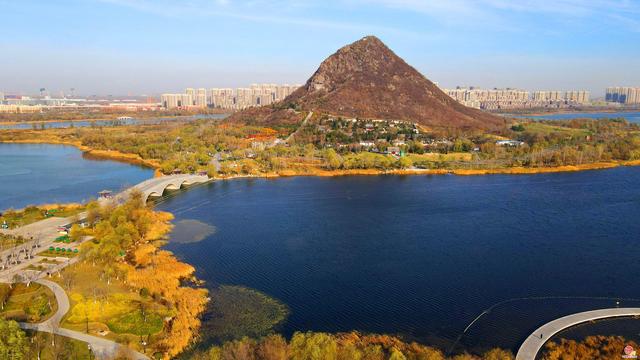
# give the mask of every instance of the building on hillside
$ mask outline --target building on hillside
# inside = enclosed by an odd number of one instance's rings
[[[504,146],[517,147],[524,145],[524,142],[515,140],[498,140],[497,142],[496,140],[496,145],[500,146]]]

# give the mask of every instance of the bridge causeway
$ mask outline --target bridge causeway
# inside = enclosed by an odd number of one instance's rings
[[[530,335],[526,339],[519,349],[516,356],[516,360],[534,360],[546,342],[556,334],[570,327],[583,323],[602,319],[620,317],[629,317],[640,316],[640,308],[610,308],[608,309],[603,309],[583,312],[570,315],[554,320],[538,328]]]
[[[142,194],[142,199],[144,203],[151,197],[161,197],[166,190],[177,190],[184,186],[209,182],[212,179],[205,175],[197,175],[185,174],[183,175],[167,175],[146,180],[116,195],[115,199],[118,203],[126,200],[132,191],[140,191]]]

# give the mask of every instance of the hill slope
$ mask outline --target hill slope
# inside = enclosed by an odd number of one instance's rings
[[[478,129],[492,129],[501,127],[505,123],[502,118],[474,109],[466,107],[453,100],[430,81],[394,53],[376,37],[368,36],[339,50],[324,61],[305,85],[275,106],[245,111],[236,114],[230,119],[243,120],[253,119],[258,122],[272,123],[292,121],[292,111],[284,110],[288,105],[303,110],[336,115],[365,118],[404,120],[435,128]]]

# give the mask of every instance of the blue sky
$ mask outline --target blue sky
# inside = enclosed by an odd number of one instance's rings
[[[0,0],[0,91],[34,93],[42,86],[55,92],[75,87],[80,94],[155,94],[167,91],[179,91],[185,87],[228,87],[244,86],[254,82],[302,83],[313,73],[321,61],[340,47],[367,35],[377,35],[398,54],[428,77],[444,86],[469,85],[488,87],[516,87],[530,89],[587,89],[600,96],[609,85],[640,86],[640,0],[362,0],[69,0]]]

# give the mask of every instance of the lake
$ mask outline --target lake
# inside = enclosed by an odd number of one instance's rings
[[[0,143],[0,211],[10,208],[20,208],[29,205],[76,202],[84,201],[97,196],[97,192],[105,189],[119,190],[127,186],[134,185],[153,176],[153,170],[139,166],[113,161],[96,159],[86,156],[75,147],[60,145],[34,144],[18,144]]]
[[[204,115],[199,115],[180,117],[160,117],[137,119],[133,118],[129,119],[119,120],[115,119],[111,120],[91,120],[69,121],[58,121],[36,122],[23,123],[5,124],[0,124],[0,130],[33,129],[67,128],[76,127],[103,127],[118,126],[141,125],[151,125],[163,123],[180,121],[185,122],[199,120],[220,120],[226,118],[229,114],[208,114]]]
[[[569,120],[579,118],[600,119],[605,118],[609,119],[620,118],[624,118],[628,121],[634,123],[640,123],[640,112],[602,112],[590,113],[586,112],[584,113],[561,113],[542,115],[519,115],[514,117],[525,118],[529,118],[539,120]]]
[[[449,350],[456,342],[470,350],[498,346],[516,350],[525,337],[541,324],[570,313],[614,306],[640,306],[640,288],[634,287],[640,268],[640,221],[640,167],[597,171],[519,176],[498,175],[465,177],[449,176],[386,176],[319,178],[309,177],[223,181],[196,187],[161,200],[157,208],[175,213],[177,223],[185,220],[206,224],[210,230],[191,241],[178,232],[166,247],[197,268],[197,275],[213,287],[222,283],[255,288],[285,303],[292,312],[281,330],[288,335],[295,331],[359,331],[396,334]],[[492,311],[480,317],[462,337],[465,328],[489,307]]]

